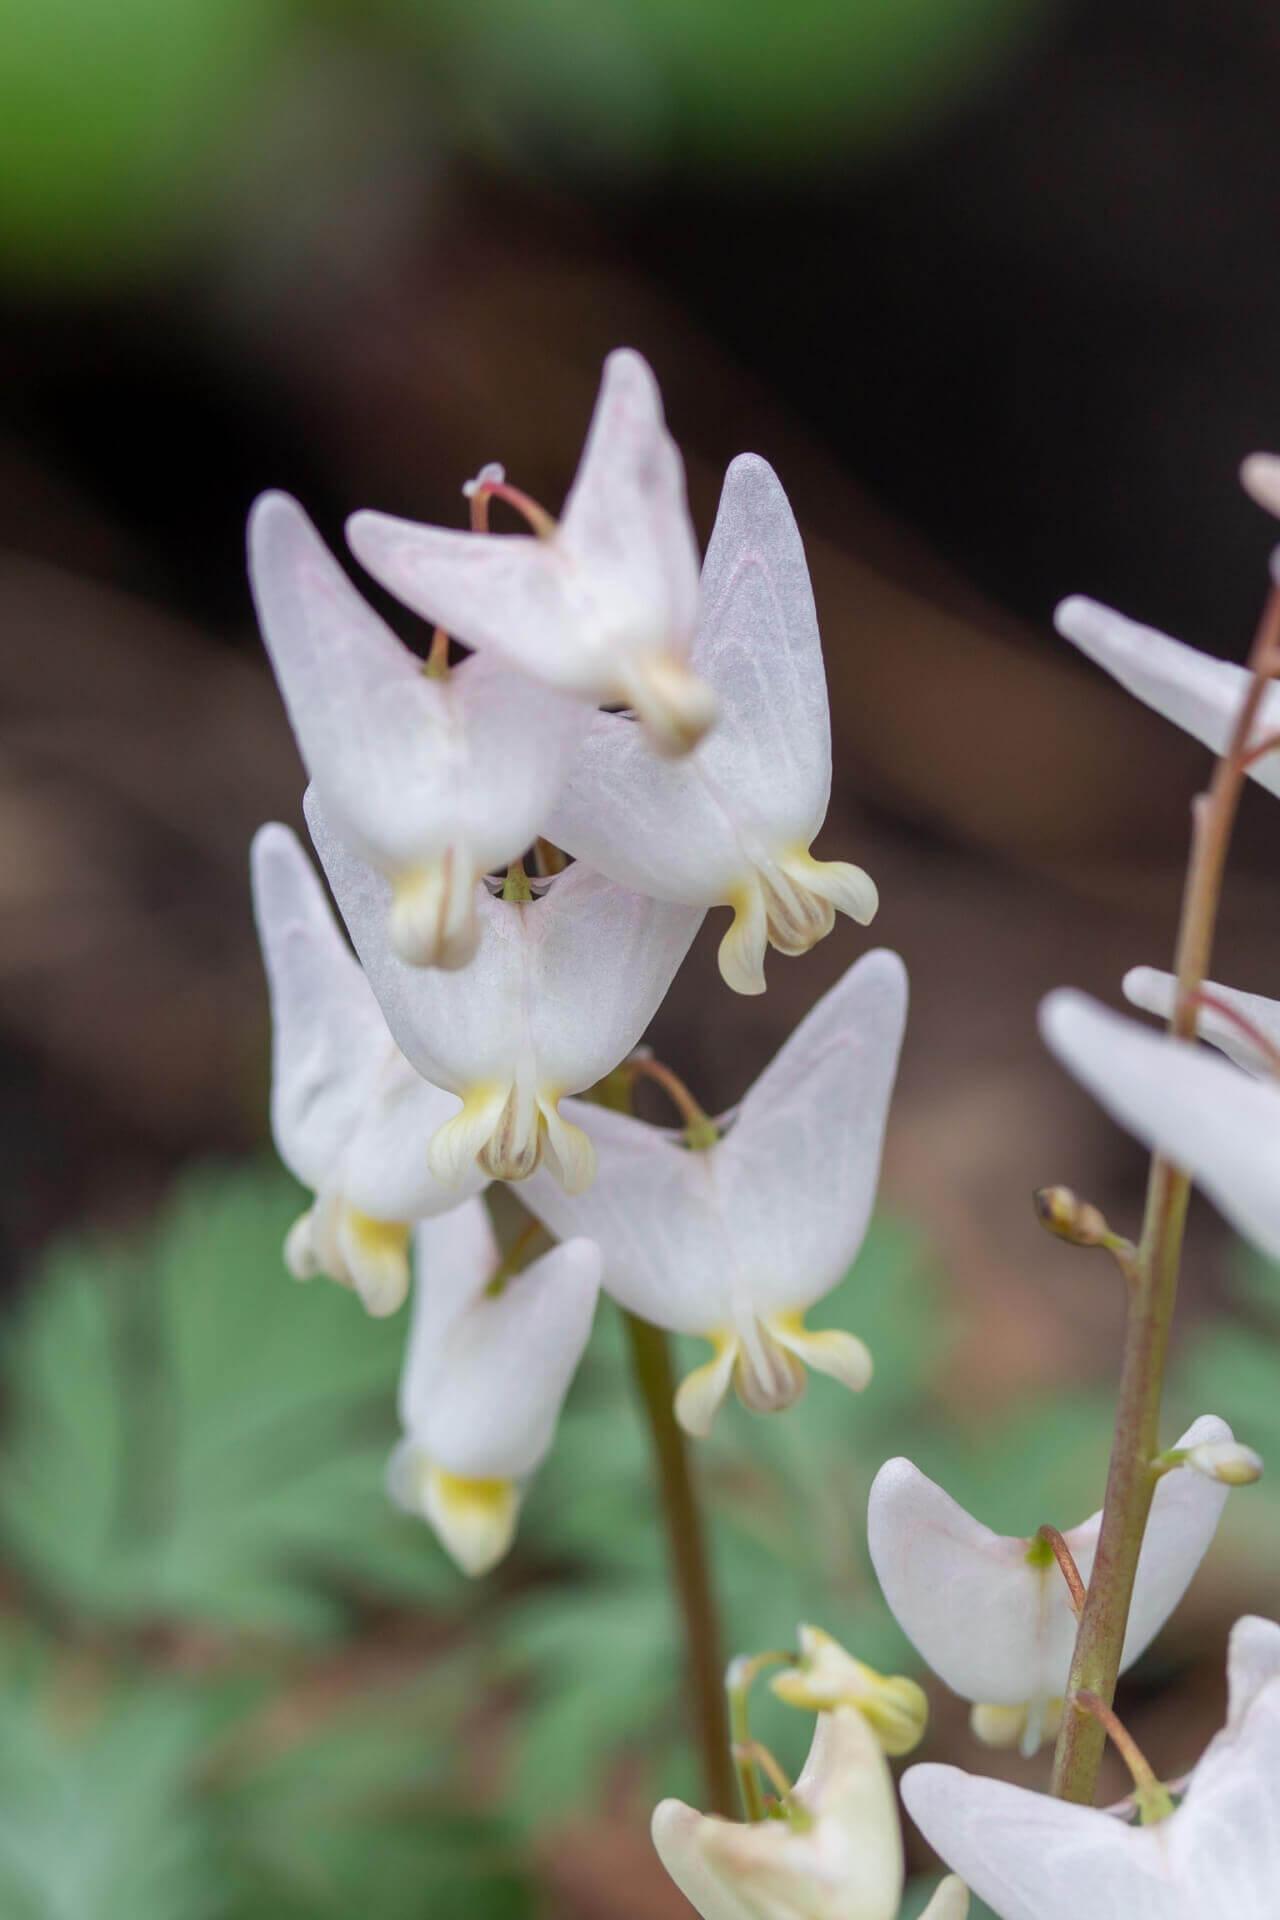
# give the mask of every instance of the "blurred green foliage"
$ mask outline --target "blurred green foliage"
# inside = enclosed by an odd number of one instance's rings
[[[0,1620],[0,1914],[25,1920],[339,1920],[366,1903],[384,1920],[464,1913],[476,1920],[526,1920],[540,1909],[529,1838],[535,1825],[585,1813],[625,1776],[637,1817],[662,1793],[698,1794],[681,1718],[679,1635],[617,1315],[605,1304],[551,1458],[530,1493],[514,1564],[478,1589],[459,1579],[425,1529],[391,1509],[382,1490],[404,1321],[371,1322],[341,1289],[286,1281],[279,1250],[300,1195],[278,1172],[228,1168],[185,1178],[147,1236],[129,1245],[84,1240],[55,1249],[9,1322],[2,1364],[8,1428],[0,1455],[0,1553],[17,1575],[26,1626]],[[784,1644],[810,1618],[881,1668],[910,1671],[917,1663],[880,1599],[865,1553],[862,1519],[870,1481],[885,1457],[904,1450],[996,1528],[1029,1532],[1044,1518],[1071,1525],[1097,1503],[1109,1424],[1104,1407],[1077,1394],[1054,1395],[980,1427],[957,1421],[940,1392],[958,1327],[943,1282],[912,1233],[882,1220],[823,1317],[861,1332],[877,1359],[873,1386],[856,1399],[820,1380],[786,1419],[760,1420],[730,1406],[697,1461],[707,1489],[728,1651]],[[1280,1326],[1280,1270],[1243,1256],[1232,1314],[1185,1343],[1177,1412],[1220,1411],[1251,1444],[1280,1455],[1272,1338]],[[1250,1583],[1277,1565],[1276,1497],[1264,1483],[1232,1500],[1226,1531]],[[796,1768],[812,1725],[759,1692],[756,1729]]]

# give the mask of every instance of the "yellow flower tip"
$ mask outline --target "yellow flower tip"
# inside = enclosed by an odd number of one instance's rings
[[[708,1436],[731,1383],[738,1352],[738,1340],[731,1333],[720,1331],[707,1335],[713,1348],[712,1358],[689,1373],[680,1384],[674,1399],[674,1412],[678,1424],[692,1438],[703,1439]]]
[[[559,1094],[543,1093],[538,1100],[541,1132],[544,1142],[544,1154],[548,1167],[568,1195],[576,1196],[586,1191],[594,1181],[597,1161],[594,1144],[584,1129],[564,1118],[559,1109]]]
[[[462,849],[451,847],[437,860],[398,874],[393,881],[390,917],[390,941],[398,957],[408,965],[456,970],[468,965],[478,949],[480,931],[475,901],[478,876]]]
[[[1240,1487],[1256,1483],[1263,1476],[1264,1466],[1262,1457],[1253,1449],[1233,1440],[1221,1442],[1207,1442],[1188,1449],[1185,1456],[1185,1464],[1203,1475],[1229,1487]]]
[[[830,1634],[809,1625],[800,1628],[800,1659],[798,1665],[777,1675],[771,1683],[773,1693],[787,1704],[817,1712],[831,1712],[842,1706],[856,1708],[871,1727],[883,1751],[893,1758],[912,1752],[922,1738],[928,1723],[928,1700],[922,1688],[907,1676],[884,1676],[849,1654]]]
[[[669,652],[654,652],[635,662],[625,674],[622,691],[649,734],[657,750],[668,757],[679,757],[694,749],[715,721],[718,708],[711,688],[694,674],[684,661]]]
[[[1061,1697],[1045,1701],[1012,1705],[980,1703],[971,1708],[970,1731],[982,1744],[995,1749],[1019,1749],[1025,1758],[1032,1758],[1044,1742],[1056,1738],[1062,1722],[1063,1704]]]
[[[492,1570],[508,1552],[515,1536],[519,1507],[519,1492],[514,1481],[499,1479],[469,1479],[425,1463],[420,1482],[421,1511],[458,1567],[470,1577],[479,1577]]]
[[[759,885],[753,881],[734,890],[727,903],[732,907],[733,918],[719,945],[718,962],[720,973],[731,990],[744,995],[759,995],[766,991],[764,961],[768,940],[763,897]]]
[[[338,1219],[338,1239],[346,1271],[344,1275],[372,1317],[386,1317],[398,1310],[407,1296],[411,1278],[410,1255],[411,1226],[407,1223],[381,1221],[347,1206]]]

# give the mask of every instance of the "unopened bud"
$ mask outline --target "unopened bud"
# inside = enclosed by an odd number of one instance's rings
[[[776,1696],[788,1704],[813,1711],[828,1712],[840,1707],[855,1707],[869,1723],[885,1753],[896,1758],[913,1750],[923,1736],[928,1720],[928,1700],[919,1684],[904,1676],[883,1676],[848,1653],[831,1635],[807,1624],[799,1629],[800,1653],[798,1664],[775,1677],[770,1685]]]
[[[1255,1450],[1235,1441],[1205,1442],[1186,1450],[1184,1463],[1205,1476],[1231,1487],[1253,1484],[1261,1478],[1264,1468],[1263,1460]]]
[[[476,494],[493,486],[504,484],[506,477],[505,468],[499,462],[490,462],[483,465],[475,477],[463,483],[462,494],[468,499],[474,498]]]
[[[1240,480],[1244,489],[1257,504],[1274,514],[1280,515],[1280,457],[1266,453],[1254,453],[1245,458],[1240,469]]]
[[[1050,1700],[1011,1706],[991,1703],[980,1703],[973,1706],[970,1715],[970,1730],[981,1743],[995,1749],[1018,1749],[1027,1757],[1034,1755],[1044,1741],[1055,1739],[1062,1722],[1063,1704],[1061,1697]]]
[[[1048,1232],[1073,1244],[1088,1247],[1106,1245],[1114,1238],[1105,1217],[1097,1207],[1081,1200],[1073,1191],[1062,1185],[1039,1189],[1033,1197],[1039,1219]]]

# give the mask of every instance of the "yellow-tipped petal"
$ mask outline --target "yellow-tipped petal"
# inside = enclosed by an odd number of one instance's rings
[[[411,1274],[409,1250],[411,1231],[410,1223],[381,1221],[346,1205],[338,1216],[337,1237],[349,1281],[371,1317],[385,1317],[397,1311],[407,1297]]]
[[[758,995],[766,990],[764,962],[768,944],[768,932],[763,893],[758,884],[753,880],[745,883],[732,897],[733,919],[720,944],[718,952],[719,969],[727,985],[735,992],[746,995]]]
[[[707,1437],[730,1386],[738,1353],[738,1343],[734,1335],[722,1334],[711,1337],[714,1350],[712,1359],[688,1373],[675,1394],[674,1409],[678,1424],[692,1437],[700,1439]]]
[[[1043,1742],[1055,1738],[1061,1724],[1063,1709],[1062,1698],[1013,1706],[980,1703],[971,1708],[970,1729],[981,1744],[1000,1749],[1018,1748],[1025,1758],[1033,1757]]]
[[[393,882],[390,928],[391,943],[398,956],[409,965],[457,970],[468,965],[479,944],[479,923],[476,910],[477,872],[462,848],[449,847],[439,859],[397,876]]]
[[[864,1391],[873,1375],[873,1359],[866,1345],[852,1333],[837,1329],[810,1330],[805,1326],[802,1312],[794,1311],[771,1316],[767,1324],[775,1340],[802,1361],[805,1366],[833,1378],[852,1392]]]
[[[511,1089],[505,1086],[484,1085],[471,1088],[464,1097],[462,1109],[433,1134],[428,1149],[428,1162],[431,1172],[446,1187],[458,1187],[472,1170],[494,1132],[506,1105]]]
[[[547,1097],[540,1100],[538,1105],[546,1135],[547,1163],[568,1195],[575,1196],[585,1192],[592,1184],[596,1171],[596,1155],[594,1145],[585,1130],[562,1117],[555,1099]]]
[[[849,1654],[833,1637],[822,1630],[808,1625],[800,1628],[801,1657],[798,1665],[779,1674],[771,1683],[774,1694],[786,1703],[812,1711],[827,1712],[841,1706],[855,1707],[869,1723],[886,1753],[897,1758],[914,1750],[923,1736],[928,1720],[928,1699],[920,1685],[905,1676],[884,1676]]]
[[[879,897],[876,884],[864,870],[849,863],[816,860],[807,850],[797,849],[784,856],[780,864],[798,889],[803,889],[862,925],[870,924],[878,911]]]
[[[520,1504],[519,1490],[513,1481],[497,1479],[469,1479],[453,1475],[443,1468],[432,1465],[422,1478],[422,1512],[461,1571],[476,1578],[490,1571],[506,1555],[514,1539]]]
[[[623,680],[623,691],[658,751],[669,757],[677,757],[692,751],[716,719],[716,701],[711,689],[681,660],[672,654],[655,653],[639,657],[627,668]]]
[[[921,1913],[920,1920],[968,1920],[970,1905],[969,1889],[958,1876],[948,1875],[939,1884],[925,1909]]]

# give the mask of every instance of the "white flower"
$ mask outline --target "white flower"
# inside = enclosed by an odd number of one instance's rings
[[[1073,990],[1061,989],[1048,996],[1041,1009],[1041,1027],[1047,1045],[1117,1123],[1188,1172],[1240,1233],[1272,1258],[1280,1258],[1280,1086],[1254,1078],[1195,1044],[1158,1034]]]
[[[1253,676],[1246,668],[1209,655],[1121,615],[1083,596],[1074,596],[1063,601],[1054,612],[1058,630],[1139,699],[1219,754],[1229,745]],[[1271,686],[1262,697],[1251,745],[1280,730],[1280,686]],[[1250,776],[1272,793],[1280,794],[1280,755],[1266,753],[1248,768]]]
[[[652,1837],[664,1867],[703,1920],[896,1920],[903,1887],[902,1841],[892,1778],[879,1742],[857,1709],[849,1707],[819,1716],[808,1760],[791,1796],[791,1816],[746,1824],[700,1813],[676,1799],[662,1801],[653,1815]],[[965,1920],[969,1902],[961,1882],[948,1878],[937,1891],[921,1920]]]
[[[453,1097],[421,1078],[396,1047],[361,968],[341,935],[311,864],[290,829],[275,823],[261,828],[253,841],[251,867],[255,909],[270,991],[273,1027],[272,1127],[283,1162],[315,1195],[315,1203],[294,1225],[286,1243],[286,1261],[298,1279],[322,1272],[355,1289],[371,1314],[388,1315],[401,1305],[408,1287],[410,1227],[419,1219],[457,1205],[460,1196],[480,1190],[485,1176],[475,1169],[457,1189],[445,1189],[427,1167],[427,1143],[456,1107]]]
[[[471,658],[438,677],[408,650],[356,592],[296,502],[276,492],[257,501],[248,526],[250,572],[261,628],[309,774],[332,828],[390,881],[390,936],[401,957],[415,964],[459,967],[469,962],[478,940],[477,887],[483,874],[517,859],[538,835],[588,719],[580,703],[494,661]]]
[[[973,1730],[990,1744],[1020,1744],[1029,1755],[1054,1729],[1066,1687],[1077,1628],[1065,1579],[1048,1547],[1036,1537],[999,1536],[977,1521],[905,1458],[886,1462],[872,1486],[868,1515],[868,1546],[881,1587],[896,1619],[928,1664],[954,1692],[977,1704]],[[1158,1632],[1179,1602],[1214,1536],[1228,1488],[1197,1472],[1176,1469],[1164,1474],[1157,1486],[1140,1558],[1121,1667],[1130,1667]],[[1101,1520],[1099,1512],[1064,1534],[1086,1586],[1092,1571]],[[1181,1437],[1179,1449],[1231,1442],[1231,1429],[1220,1419],[1204,1415]]]
[[[1245,1920],[1275,1920],[1280,1874],[1280,1626],[1247,1616],[1232,1631],[1228,1660],[1229,1718],[1193,1772],[1185,1797],[1174,1813],[1152,1825],[1133,1826],[1117,1816],[939,1765],[919,1765],[906,1772],[902,1790],[906,1805],[927,1839],[1002,1920]]]
[[[676,1414],[689,1433],[705,1436],[731,1382],[746,1405],[761,1411],[785,1408],[804,1390],[806,1364],[858,1391],[870,1378],[871,1360],[864,1345],[848,1332],[807,1330],[803,1313],[839,1283],[860,1248],[872,1211],[887,1113],[905,1021],[907,995],[906,972],[897,956],[881,949],[862,957],[813,1009],[748,1093],[714,1145],[694,1151],[665,1131],[618,1113],[579,1106],[574,1114],[595,1142],[600,1176],[590,1192],[569,1202],[545,1177],[531,1182],[526,1203],[556,1234],[587,1233],[605,1250],[605,1287],[626,1309],[655,1324],[711,1341],[715,1357],[686,1377],[676,1398]]]
[[[632,706],[663,749],[684,752],[703,734],[715,714],[711,697],[687,665],[698,598],[698,554],[685,496],[682,462],[665,425],[655,377],[639,354],[624,349],[610,354],[578,471],[560,522],[545,535],[469,533],[424,526],[373,512],[356,513],[347,526],[351,548],[372,574],[407,604],[477,649],[497,651],[531,675],[595,700]]]
[[[541,896],[524,905],[481,890],[478,899],[480,938],[477,954],[465,972],[424,971],[403,964],[388,937],[386,882],[331,831],[312,792],[305,807],[312,835],[377,1000],[397,1043],[419,1071],[461,1098],[463,1105],[434,1135],[428,1156],[431,1169],[447,1186],[473,1178],[476,1165],[494,1178],[524,1179],[546,1155],[557,1177],[572,1192],[589,1185],[595,1168],[590,1139],[559,1113],[560,1098],[595,1084],[634,1046],[660,1004],[700,922],[698,911],[641,898],[577,863],[548,882]]]
[[[624,883],[657,897],[704,907],[730,905],[735,917],[720,946],[720,968],[729,985],[743,993],[763,992],[766,947],[791,955],[805,952],[831,929],[837,907],[865,925],[879,904],[875,885],[859,867],[815,860],[808,850],[826,815],[831,785],[830,721],[820,642],[803,548],[784,491],[766,462],[744,455],[730,466],[702,576],[702,600],[691,664],[717,696],[719,722],[691,755],[677,762],[655,759],[641,730],[621,714],[598,714],[547,828],[549,838]]]
[[[405,1435],[388,1465],[388,1487],[397,1504],[426,1518],[461,1569],[474,1576],[490,1570],[511,1546],[525,1485],[549,1450],[562,1403],[589,1338],[599,1287],[600,1249],[581,1238],[554,1248],[511,1277],[502,1278],[499,1246],[484,1201],[474,1199],[419,1228],[415,1237],[418,1274],[409,1340],[400,1388],[400,1412]]]
[[[1274,1079],[1280,1052],[1280,1001],[1206,981],[1203,992],[1222,1004],[1231,1014],[1208,1005],[1197,1009],[1198,1035],[1212,1044],[1255,1077]],[[1176,979],[1172,974],[1147,967],[1134,967],[1124,976],[1123,991],[1130,1003],[1167,1020],[1173,1014],[1176,1000]]]

